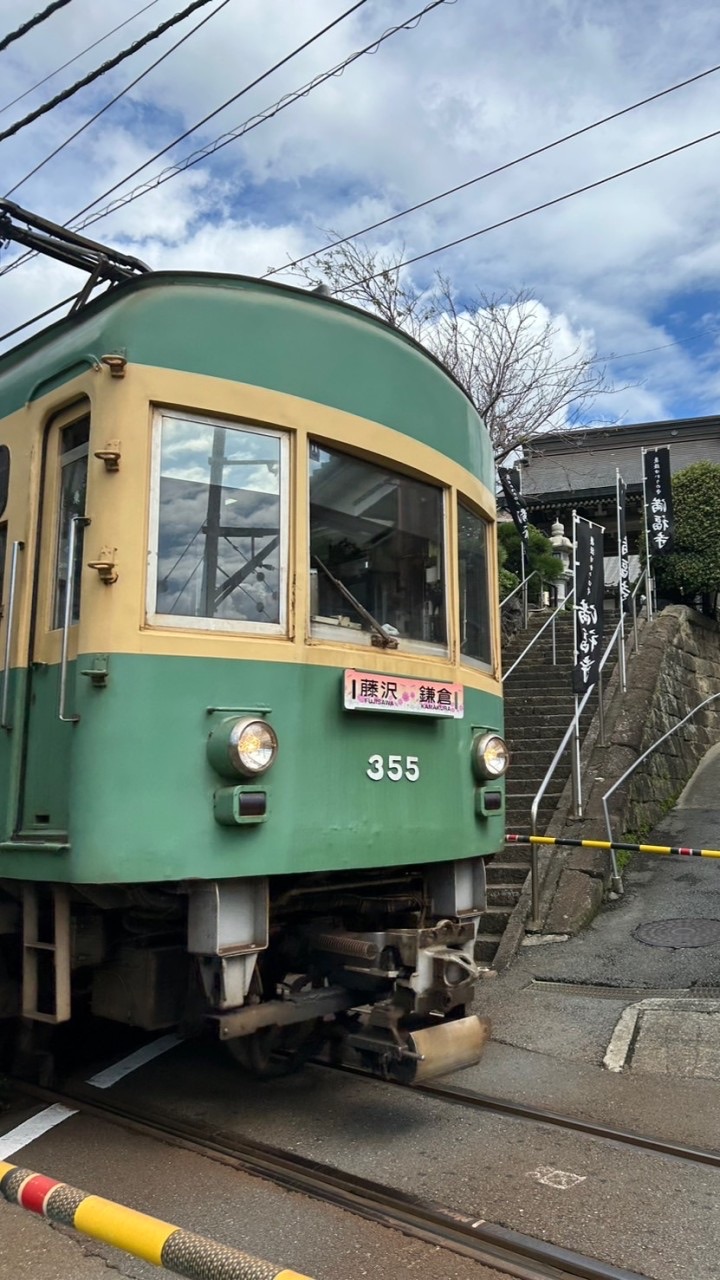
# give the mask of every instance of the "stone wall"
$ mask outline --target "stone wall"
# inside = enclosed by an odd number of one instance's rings
[[[720,691],[720,626],[683,606],[667,607],[644,628],[640,650],[628,662],[628,691],[623,699],[617,689],[608,717],[607,747],[596,748],[589,774],[600,781],[593,782],[585,816],[602,821],[602,795],[649,747],[683,719],[697,704]],[[677,798],[708,748],[720,740],[720,697],[659,746],[610,800],[614,834],[629,832],[647,835]]]
[[[628,655],[628,690],[623,698],[617,667],[606,688],[605,745],[600,745],[597,715],[586,736],[582,753],[583,819],[573,818],[570,783],[567,787],[547,833],[559,837],[606,839],[606,830],[602,798],[646,750],[707,697],[720,693],[720,626],[683,606],[670,606],[641,628],[640,653]],[[655,750],[608,802],[613,834],[618,840],[627,835],[642,842],[675,801],[707,750],[720,740],[720,696]],[[540,852],[542,895],[540,915],[545,933],[577,933],[598,910],[610,883],[610,855],[602,850],[579,849],[569,852],[559,848]]]
[[[636,660],[640,683],[636,695],[629,687],[625,717],[636,716],[643,728],[638,743],[640,754],[676,725],[697,705],[713,694],[720,694],[720,630],[717,624],[682,606],[671,606],[663,611],[645,633],[644,644]],[[720,741],[720,696],[664,742],[638,768],[628,784],[625,820],[626,830],[648,833],[675,801],[709,747]],[[642,686],[651,670],[657,672],[654,689],[643,691]]]

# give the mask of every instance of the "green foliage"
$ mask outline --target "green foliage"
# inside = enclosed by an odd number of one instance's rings
[[[500,596],[501,600],[511,593],[519,584],[519,577],[505,568],[501,567],[499,573],[499,578]]]
[[[527,564],[526,571],[528,575],[536,571],[546,583],[553,581],[563,572],[559,558],[552,554],[552,545],[544,533],[529,525],[529,547],[526,553]],[[505,565],[505,571],[511,571],[519,582],[522,569],[521,560],[521,539],[515,527],[511,522],[501,522],[498,526],[498,544],[502,551],[501,565]],[[539,581],[535,577],[529,589],[532,599],[539,597]]]
[[[720,588],[720,465],[708,462],[698,462],[677,473],[672,480],[672,488],[675,531],[674,552],[654,559],[653,565],[659,593],[689,603],[702,594],[705,612],[714,613],[715,597]]]

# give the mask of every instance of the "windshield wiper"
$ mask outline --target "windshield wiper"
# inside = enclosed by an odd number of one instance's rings
[[[336,588],[352,605],[361,618],[368,624],[373,631],[372,643],[384,648],[394,649],[398,648],[398,640],[387,632],[377,620],[356,598],[350,591],[329,569],[318,556],[312,555],[312,560]]]

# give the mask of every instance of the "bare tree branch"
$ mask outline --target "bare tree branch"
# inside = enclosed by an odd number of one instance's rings
[[[569,413],[574,417],[587,410],[598,395],[614,390],[594,352],[588,352],[579,345],[563,355],[560,350],[560,328],[526,289],[504,295],[482,294],[461,304],[449,279],[438,273],[432,289],[421,293],[397,267],[405,254],[402,245],[393,255],[349,242],[316,257],[297,272],[306,283],[325,284],[332,293],[369,310],[424,344],[453,374],[468,393],[488,428],[498,463],[542,433],[559,429]]]

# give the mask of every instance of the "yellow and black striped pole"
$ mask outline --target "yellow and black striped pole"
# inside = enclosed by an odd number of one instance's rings
[[[720,858],[720,850],[640,844],[616,841],[550,837],[550,836],[506,834],[505,839],[506,844],[514,843],[535,845],[575,847],[608,850],[616,850],[670,856],[684,856]]]
[[[82,1191],[43,1175],[0,1161],[0,1192],[8,1202],[45,1217],[55,1223],[71,1227],[84,1234],[176,1274],[194,1280],[310,1280],[294,1271],[282,1268],[233,1248],[200,1236],[119,1204]]]

